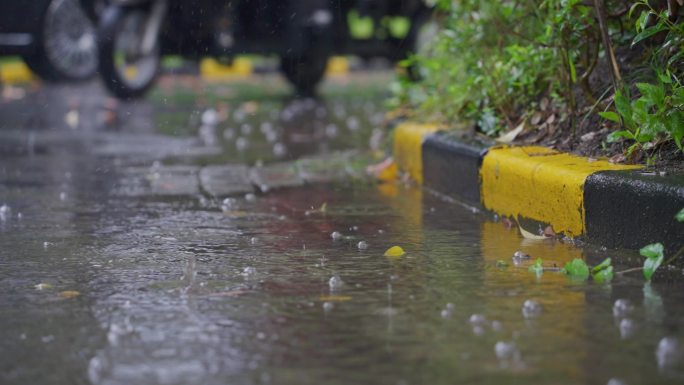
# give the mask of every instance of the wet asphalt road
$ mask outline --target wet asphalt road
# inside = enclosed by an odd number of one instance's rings
[[[517,249],[560,266],[573,258],[585,257],[593,264],[611,255],[617,268],[639,262],[634,254],[548,241],[536,242],[522,239],[514,228],[403,183],[376,183],[365,176],[365,165],[381,160],[388,134],[382,126],[383,100],[389,74],[362,75],[345,85],[327,85],[321,100],[291,100],[281,81],[269,77],[242,85],[208,86],[189,79],[166,80],[145,102],[113,103],[95,84],[15,90],[0,106],[0,384],[439,384],[462,383],[609,384],[680,383],[684,378],[684,294],[674,282],[646,285],[638,278],[624,278],[609,285],[575,282],[554,273],[535,278],[524,265],[497,269],[497,260],[509,261]],[[383,251],[398,244],[408,252],[400,258],[383,257]]]

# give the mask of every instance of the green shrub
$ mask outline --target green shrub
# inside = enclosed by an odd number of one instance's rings
[[[558,125],[574,135],[576,117],[604,110],[603,117],[618,123],[611,140],[626,138],[636,143],[628,150],[647,149],[665,141],[673,140],[681,149],[684,126],[682,111],[681,60],[684,56],[684,24],[673,24],[668,18],[667,11],[658,11],[645,1],[605,0],[605,27],[611,45],[609,51],[605,46],[593,1],[565,0],[483,2],[474,0],[440,0],[438,6],[444,15],[441,31],[427,55],[413,57],[409,62],[421,68],[422,80],[416,83],[400,80],[393,85],[393,105],[409,104],[426,120],[476,123],[481,131],[493,136],[506,129],[512,128],[538,111],[542,100],[550,101],[552,110],[559,112]],[[630,68],[623,79],[610,68],[611,49]],[[590,75],[603,66],[599,81],[590,81]],[[624,91],[615,93],[614,84]]]

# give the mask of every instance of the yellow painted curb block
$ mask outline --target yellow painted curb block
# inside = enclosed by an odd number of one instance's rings
[[[625,170],[641,168],[637,166],[616,165],[603,160],[594,160],[565,153],[561,153],[544,147],[531,146],[527,147],[514,147],[492,148],[485,156],[480,170],[482,203],[485,208],[504,216],[528,218],[550,224],[556,232],[562,232],[570,236],[577,236],[585,234],[584,184],[587,177],[596,172],[610,170]]]
[[[20,61],[2,64],[0,67],[0,78],[2,82],[7,84],[26,83],[34,80],[34,75],[26,65],[26,64]]]
[[[343,76],[348,74],[350,68],[349,61],[346,57],[337,56],[330,58],[327,64],[326,71],[326,76]]]
[[[394,159],[399,168],[403,171],[407,171],[414,180],[421,184],[423,180],[422,157],[422,146],[425,135],[438,131],[441,127],[435,124],[422,124],[408,122],[397,125],[394,132],[393,151]]]
[[[239,57],[234,59],[232,65],[224,65],[212,58],[204,58],[200,63],[200,73],[202,77],[207,80],[226,80],[250,76],[253,72],[253,66],[251,60],[247,58],[241,58]]]

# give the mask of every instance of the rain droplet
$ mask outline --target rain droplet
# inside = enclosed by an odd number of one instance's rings
[[[232,140],[235,136],[235,130],[231,128],[228,128],[224,130],[223,134],[223,138],[226,140]]]
[[[287,149],[285,145],[281,143],[276,143],[273,148],[273,153],[275,156],[280,158],[285,156],[287,153]]]
[[[513,342],[508,342],[500,341],[495,344],[494,350],[499,362],[501,368],[509,368],[519,366],[521,363],[521,359],[519,350]]]
[[[278,139],[278,133],[274,131],[270,131],[265,134],[266,140],[270,143],[276,142]]]
[[[331,233],[331,238],[334,240],[340,240],[344,238],[344,237],[340,232],[334,231],[336,232]]]
[[[221,206],[221,210],[224,212],[232,211],[236,206],[237,201],[233,198],[225,198],[222,202]]]
[[[66,192],[60,192],[59,197],[60,201],[66,201],[67,197],[67,196]]]
[[[244,198],[246,201],[251,202],[255,202],[256,200],[256,195],[252,193],[247,193]]]
[[[527,299],[523,304],[522,308],[522,312],[524,317],[529,319],[538,317],[542,312],[542,305],[538,302],[531,299]]]
[[[358,118],[351,116],[353,117],[349,117],[346,121],[347,128],[352,131],[355,131],[359,129],[360,125]]]
[[[453,304],[451,303],[447,303],[444,309],[441,310],[440,314],[442,318],[451,318],[451,317],[453,314],[455,308]]]
[[[249,143],[247,139],[242,137],[237,138],[237,139],[235,144],[238,151],[242,151],[246,150],[249,146]]]
[[[250,135],[252,132],[252,126],[246,123],[244,124],[242,124],[240,130],[243,135]]]
[[[614,317],[618,318],[622,318],[627,316],[634,311],[634,307],[632,303],[627,299],[617,299],[613,306],[613,313]]]
[[[323,308],[326,312],[330,311],[334,308],[334,304],[331,302],[324,302],[323,304]]]
[[[368,247],[368,243],[364,241],[360,241],[357,245],[358,249],[361,250],[366,250]]]
[[[43,336],[41,337],[41,341],[44,343],[49,343],[53,341],[54,341],[55,337],[53,335],[49,335],[47,336]]]
[[[265,135],[273,130],[273,127],[271,123],[267,122],[263,122],[260,126],[260,132]]]
[[[9,216],[11,212],[11,208],[8,205],[4,204],[1,206],[0,207],[0,220],[5,221]]]
[[[520,264],[524,261],[529,260],[531,259],[530,255],[527,254],[521,251],[517,251],[512,255],[512,260],[515,265],[519,265]]]
[[[337,126],[333,124],[330,124],[326,126],[325,131],[326,136],[330,138],[335,138],[337,135],[338,131]]]
[[[472,314],[469,319],[469,322],[473,325],[483,325],[487,323],[486,317],[484,315],[480,314]]]
[[[251,237],[250,240],[250,244],[254,245],[258,243],[258,239],[255,237]]]
[[[627,383],[620,379],[615,378],[612,378],[608,381],[607,385],[627,385]]]
[[[632,337],[636,330],[636,325],[634,321],[628,318],[625,318],[620,321],[619,328],[620,334],[622,339],[626,339]]]
[[[208,109],[203,112],[201,119],[202,124],[214,126],[218,123],[218,114],[216,110],[212,109]]]
[[[256,268],[254,267],[249,266],[244,268],[242,274],[244,276],[252,276],[256,274]]]
[[[329,284],[330,290],[334,291],[337,290],[341,289],[344,284],[344,283],[341,278],[340,278],[337,274],[329,279]]]
[[[677,339],[673,337],[666,337],[661,339],[657,347],[656,352],[656,357],[659,369],[665,369],[670,367],[675,366],[680,363],[682,352],[680,348],[679,343]]]

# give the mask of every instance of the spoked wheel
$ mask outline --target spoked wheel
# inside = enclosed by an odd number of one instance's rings
[[[142,8],[113,6],[106,9],[103,15],[98,32],[100,71],[105,86],[118,98],[125,99],[140,97],[150,88],[157,76],[160,66],[160,58],[159,37],[155,36],[154,45],[145,50],[143,44],[149,11]]]
[[[24,60],[30,69],[44,80],[53,81],[77,81],[89,79],[95,74],[98,64],[98,56],[95,35],[95,29],[91,21],[82,10],[77,0],[54,0],[49,3],[41,20],[41,24],[36,35],[37,41],[37,49],[35,53],[24,56]]]
[[[329,55],[322,53],[310,52],[301,57],[281,56],[280,67],[281,71],[289,82],[294,86],[298,95],[305,97],[309,97],[314,95],[317,86],[324,76]]]

